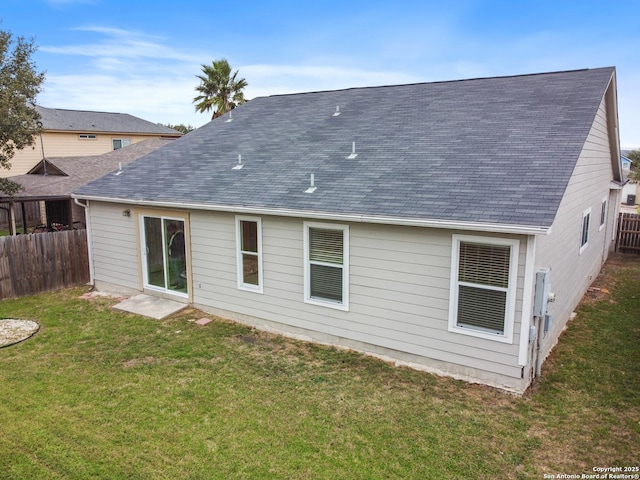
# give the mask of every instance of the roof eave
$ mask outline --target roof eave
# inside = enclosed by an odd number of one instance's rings
[[[536,226],[493,223],[471,222],[431,219],[394,217],[313,211],[257,207],[250,207],[231,205],[219,205],[158,201],[115,198],[77,194],[73,193],[70,197],[85,200],[163,208],[172,208],[186,210],[200,210],[259,215],[269,215],[304,218],[323,220],[381,224],[426,227],[432,228],[476,231],[494,233],[532,235],[548,235],[551,230],[551,226]]]

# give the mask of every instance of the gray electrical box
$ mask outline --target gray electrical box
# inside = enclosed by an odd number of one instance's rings
[[[550,297],[551,290],[550,277],[551,270],[548,268],[544,268],[539,270],[536,274],[534,305],[533,315],[537,317],[542,317],[546,314]]]

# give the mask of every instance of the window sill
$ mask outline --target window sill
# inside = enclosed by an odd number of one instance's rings
[[[512,344],[513,342],[512,335],[500,334],[494,334],[472,329],[472,328],[456,326],[449,326],[448,332],[461,334],[489,340],[504,343]]]
[[[349,311],[349,306],[343,303],[333,302],[328,300],[324,300],[311,298],[305,298],[305,303],[314,305],[324,307],[330,308],[343,311]]]
[[[238,287],[239,290],[248,291],[254,293],[263,294],[263,288],[260,286],[253,285],[249,284],[239,284]]]

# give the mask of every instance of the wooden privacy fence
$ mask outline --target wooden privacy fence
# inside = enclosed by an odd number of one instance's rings
[[[640,254],[640,215],[629,213],[620,213],[619,216],[615,248],[616,252]]]
[[[89,265],[86,230],[70,230],[35,234],[0,237],[0,299],[12,298],[84,284],[89,281]]]

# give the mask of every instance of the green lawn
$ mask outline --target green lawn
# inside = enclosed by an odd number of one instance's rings
[[[43,325],[39,333],[24,343],[0,349],[0,478],[9,479],[104,478],[115,479],[376,479],[543,478],[544,474],[589,474],[594,467],[640,466],[640,257],[615,257],[601,279],[612,293],[601,292],[581,307],[546,366],[544,377],[520,399],[489,388],[397,367],[355,353],[286,339],[218,319],[204,328],[192,323],[203,314],[192,309],[162,322],[111,310],[113,299],[79,300],[83,288],[0,302],[0,317],[35,319]]]

